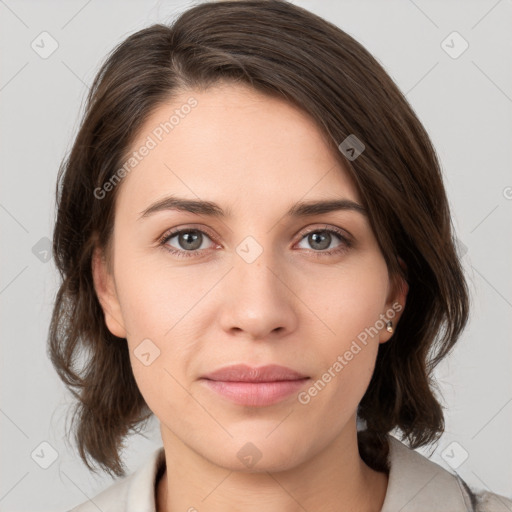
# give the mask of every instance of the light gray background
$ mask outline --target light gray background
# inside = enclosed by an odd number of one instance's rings
[[[512,42],[512,4],[510,0],[453,1],[400,0],[388,1],[295,1],[331,21],[359,40],[382,64],[402,89],[429,133],[440,156],[461,248],[473,295],[473,307],[470,325],[452,356],[438,368],[437,375],[446,405],[446,432],[437,446],[421,452],[448,469],[468,457],[456,470],[474,488],[489,489],[512,498],[511,433],[512,418],[511,341],[512,318],[511,239],[512,180],[511,170]],[[0,196],[1,250],[0,300],[1,304],[1,444],[0,511],[63,511],[88,499],[112,483],[110,477],[99,478],[90,474],[64,439],[64,419],[71,399],[46,357],[46,336],[58,278],[53,261],[43,262],[45,238],[51,239],[54,219],[54,192],[57,169],[76,132],[82,102],[101,61],[109,50],[128,35],[152,23],[164,21],[189,6],[192,2],[75,0],[66,2],[0,0],[0,32],[2,55],[0,72],[1,130],[1,191]],[[131,473],[162,443],[156,420],[146,437],[132,437],[124,456]],[[44,60],[30,45],[45,30],[58,42],[58,49]],[[450,57],[441,44],[455,30],[469,43],[469,48],[457,58]],[[42,469],[30,455],[46,441],[59,455],[49,469]],[[461,40],[444,43],[460,49]]]

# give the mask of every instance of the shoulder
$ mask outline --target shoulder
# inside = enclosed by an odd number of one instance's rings
[[[158,472],[165,462],[165,457],[163,447],[160,447],[151,453],[144,463],[134,472],[118,480],[94,497],[80,504],[68,512],[98,512],[98,510],[105,512],[155,512],[155,485]]]
[[[512,512],[512,500],[500,495],[491,492],[483,491],[475,494],[475,512]]]
[[[438,512],[512,512],[512,501],[505,497],[489,492],[477,492],[471,489],[460,476],[453,474],[416,451],[411,449],[394,437],[388,436],[390,450],[389,455],[389,461],[390,469],[387,492],[381,512],[430,512],[434,510]]]

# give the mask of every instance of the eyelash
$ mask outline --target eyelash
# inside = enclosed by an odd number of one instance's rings
[[[205,235],[215,242],[214,237],[208,233],[198,228],[187,228],[168,231],[160,238],[159,245],[163,247],[163,249],[180,258],[184,258],[196,256],[207,249],[197,249],[192,251],[178,250],[167,245],[167,242],[173,237],[182,233],[194,232],[198,232]],[[343,253],[352,247],[352,242],[345,236],[341,230],[334,228],[317,229],[317,228],[301,234],[300,242],[311,233],[328,233],[333,234],[340,238],[341,245],[334,249],[319,251],[313,250],[309,251],[316,257],[321,257],[330,256]]]

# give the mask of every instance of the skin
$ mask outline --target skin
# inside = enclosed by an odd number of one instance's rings
[[[285,212],[298,201],[346,198],[362,204],[356,186],[313,120],[308,115],[280,99],[269,97],[242,85],[219,84],[206,91],[186,91],[156,110],[143,126],[131,150],[139,148],[153,130],[192,95],[199,103],[123,180],[116,202],[113,241],[113,274],[109,273],[98,249],[93,260],[94,282],[110,332],[127,340],[134,376],[144,398],[160,422],[167,468],[156,489],[157,511],[210,511],[330,511],[339,510],[380,511],[387,488],[387,475],[370,469],[360,458],[357,445],[356,409],[370,382],[380,342],[385,343],[393,336],[383,327],[309,403],[301,404],[295,394],[272,406],[247,407],[234,404],[204,386],[199,377],[226,365],[242,363],[257,366],[274,363],[290,367],[312,378],[306,390],[350,347],[353,340],[397,303],[404,307],[408,285],[394,286],[367,217],[353,210],[336,211],[307,218],[286,218]],[[223,219],[174,210],[161,211],[138,221],[141,211],[168,194],[211,201],[232,210],[232,217]],[[206,230],[199,255],[181,258],[166,251],[157,239],[174,227]],[[353,241],[351,248],[333,234],[328,249],[341,249],[339,253],[328,255],[303,232],[320,232],[326,228],[340,227]],[[264,251],[250,264],[235,251],[248,235],[253,237]],[[145,338],[160,350],[160,355],[146,367],[133,352]],[[260,461],[248,468],[236,455],[248,441],[261,453]],[[181,252],[191,251],[178,235],[165,244]],[[398,312],[392,321],[395,326],[400,317]]]

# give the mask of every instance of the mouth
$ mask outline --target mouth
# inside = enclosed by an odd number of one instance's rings
[[[211,390],[226,399],[239,405],[258,407],[268,406],[277,403],[298,392],[310,378],[292,369],[277,365],[269,365],[261,367],[252,367],[245,365],[235,365],[222,368],[204,376],[200,380]]]

